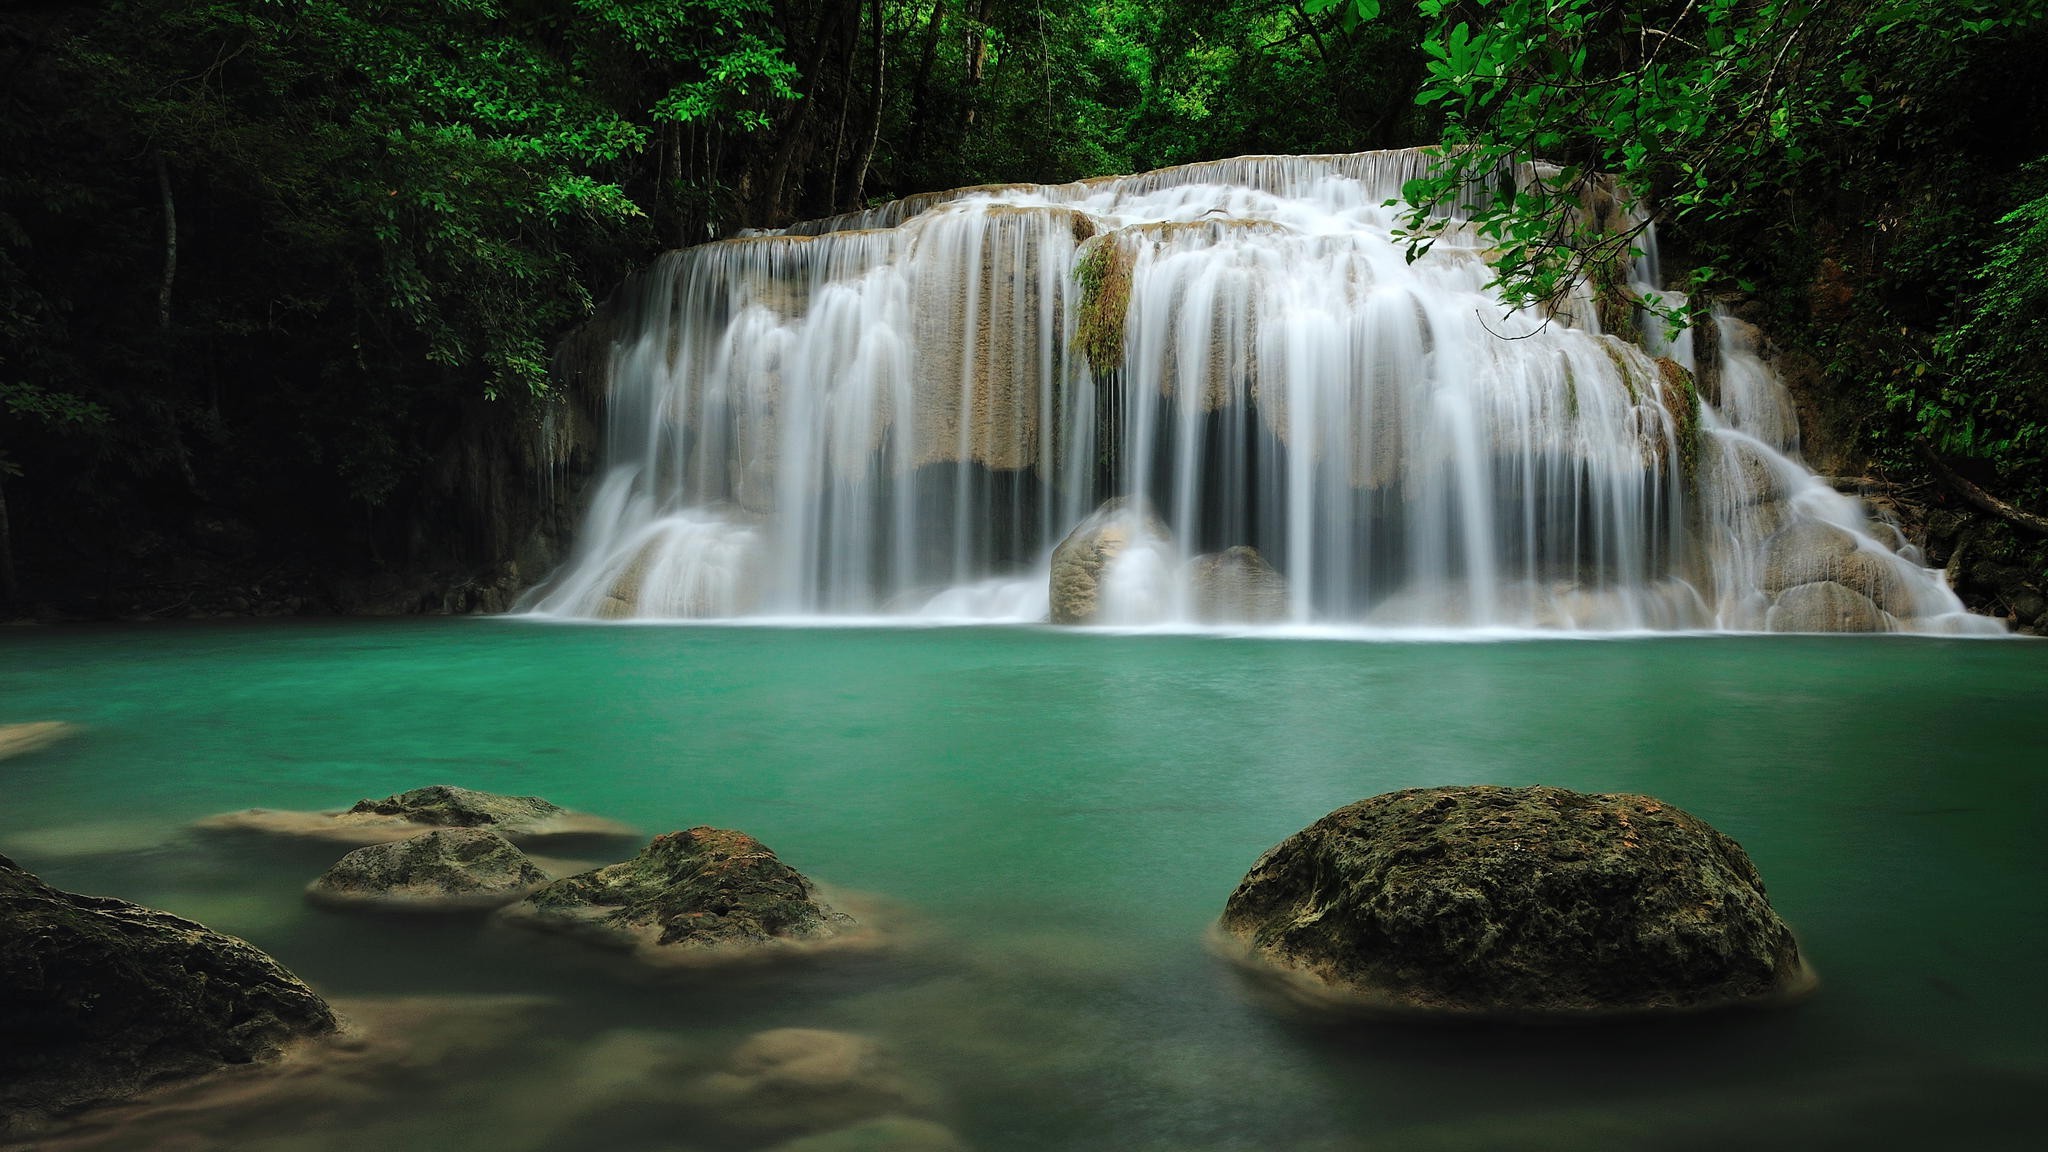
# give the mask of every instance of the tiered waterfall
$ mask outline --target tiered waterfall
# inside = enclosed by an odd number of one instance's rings
[[[1422,260],[1406,260],[1391,202],[1427,161],[1412,151],[1334,156],[1245,158],[1065,185],[967,189],[668,254],[616,304],[606,381],[606,459],[571,561],[526,599],[536,614],[604,618],[890,616],[1153,625],[1984,631],[1900,537],[1800,464],[1791,401],[1737,322],[1725,319],[1702,356],[1698,330],[1671,344],[1601,333],[1590,297],[1551,314],[1502,309],[1478,239],[1455,224]],[[1638,290],[1655,290],[1654,255],[1637,262]]]

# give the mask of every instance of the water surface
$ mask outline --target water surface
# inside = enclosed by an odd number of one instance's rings
[[[368,1091],[214,1117],[201,1138],[237,1148],[642,1149],[767,1147],[782,1138],[697,1125],[684,1088],[750,1032],[788,1026],[856,1031],[887,1043],[927,1101],[918,1107],[979,1149],[2034,1147],[2031,1106],[2048,1087],[2048,911],[2043,908],[2048,645],[1869,637],[1697,637],[1474,643],[1361,643],[970,628],[914,630],[546,625],[501,619],[16,630],[0,635],[0,723],[55,719],[81,725],[77,738],[0,765],[0,850],[60,887],[124,897],[193,917],[265,948],[343,1006],[397,996],[538,996],[489,1036],[416,1013],[430,1050]],[[1335,806],[1398,787],[1478,782],[1653,793],[1712,822],[1747,847],[1823,978],[1821,993],[1794,1011],[1612,1028],[1511,1030],[1329,1024],[1289,1013],[1203,950],[1202,933],[1258,853]],[[340,849],[180,833],[193,818],[237,807],[328,808],[437,781],[535,795],[657,832],[702,823],[745,828],[813,877],[888,900],[914,942],[882,957],[649,986],[627,982],[474,921],[431,924],[320,912],[298,894]]]

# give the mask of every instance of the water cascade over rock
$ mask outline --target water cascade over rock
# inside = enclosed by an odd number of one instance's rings
[[[1331,156],[1243,158],[1065,185],[968,188],[668,254],[613,303],[606,464],[571,560],[523,603],[536,614],[592,618],[884,615],[1123,624],[1255,623],[1497,628],[1985,631],[1911,549],[1881,544],[1861,508],[1800,465],[1791,401],[1738,321],[1666,342],[1628,305],[1584,295],[1552,315],[1502,312],[1479,239],[1456,225],[1423,260],[1407,262],[1390,201],[1428,162],[1416,151]],[[1054,550],[1111,499],[1151,509],[1129,541],[1090,553],[1084,598]],[[1634,269],[1637,291],[1657,292],[1654,252]]]

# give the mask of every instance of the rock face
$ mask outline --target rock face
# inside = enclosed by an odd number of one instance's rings
[[[702,826],[657,837],[635,859],[556,881],[537,890],[507,911],[515,920],[535,926],[566,931],[637,951],[645,959],[689,964],[759,956],[792,949],[851,942],[859,938],[857,922],[817,900],[814,883],[786,865],[756,839],[741,832]]]
[[[511,903],[548,881],[548,877],[505,837],[483,829],[437,829],[402,841],[365,847],[351,852],[308,887],[308,896],[316,902],[339,906],[364,905],[419,910],[486,908]]]
[[[1165,526],[1143,501],[1119,496],[1104,503],[1072,530],[1053,552],[1050,579],[1050,620],[1056,624],[1088,624],[1096,621],[1103,607],[1103,582],[1106,571],[1133,542],[1148,537],[1164,541],[1169,534]]]
[[[1290,612],[1287,579],[1272,567],[1256,549],[1237,545],[1221,553],[1198,556],[1191,563],[1189,572],[1196,618],[1208,623],[1267,623],[1285,620]]]
[[[432,828],[485,828],[517,842],[552,837],[594,836],[611,837],[630,835],[632,830],[614,822],[574,812],[537,797],[499,795],[445,784],[408,790],[379,800],[363,799],[345,812],[308,812],[256,809],[221,814],[199,822],[205,829],[253,831],[361,844],[375,844],[411,838]]]
[[[157,1084],[273,1057],[290,1041],[334,1032],[336,1020],[323,1000],[268,956],[247,944],[189,921],[120,900],[70,894],[52,888],[0,856],[0,1036],[0,1136],[32,1131],[48,1118]]]
[[[1408,790],[1382,795],[1341,808],[1265,853],[1229,899],[1219,927],[1252,961],[1278,970],[1303,989],[1372,1009],[1462,1015],[1549,1016],[1695,1009],[1790,997],[1813,984],[1792,934],[1767,903],[1761,878],[1739,845],[1698,819],[1646,796],[1581,794],[1560,789],[1475,786]]]

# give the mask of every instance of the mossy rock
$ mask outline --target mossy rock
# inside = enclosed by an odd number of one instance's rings
[[[407,910],[453,910],[496,907],[519,899],[550,879],[507,838],[482,828],[435,829],[402,841],[365,847],[349,853],[308,887],[308,896],[316,902],[333,906],[368,906]]]
[[[221,814],[199,821],[199,828],[216,831],[247,831],[357,844],[377,844],[406,839],[435,828],[484,828],[516,841],[565,838],[611,839],[633,835],[631,829],[612,821],[571,811],[539,797],[495,794],[451,785],[432,785],[402,792],[380,799],[362,799],[344,812],[310,812],[256,808]]]
[[[859,941],[867,935],[853,918],[820,901],[814,882],[782,862],[754,837],[737,831],[701,826],[657,837],[634,859],[546,884],[507,911],[515,921],[584,936],[639,952],[646,959],[691,963]]]
[[[1134,543],[1147,540],[1165,541],[1170,533],[1145,499],[1119,496],[1104,502],[1061,540],[1051,557],[1049,583],[1050,622],[1057,624],[1096,624],[1102,610],[1102,582],[1106,573],[1120,555]]]
[[[416,824],[452,828],[494,827],[527,828],[566,814],[567,810],[539,797],[501,795],[448,785],[435,785],[405,791],[379,800],[363,799],[349,809],[350,814],[396,816]]]
[[[54,1117],[155,1085],[272,1058],[293,1041],[332,1033],[337,1023],[327,1004],[299,979],[255,947],[190,921],[120,900],[61,892],[0,856],[0,1037],[0,1136],[33,1132]]]
[[[1770,907],[1758,872],[1737,844],[1695,817],[1647,796],[1583,794],[1555,788],[1474,786],[1406,790],[1341,807],[1264,854],[1228,900],[1219,928],[1240,958],[1285,977],[1289,986],[1325,1002],[1399,1013],[1552,1018],[1688,1010],[1786,999],[1808,990],[1813,981],[1790,930]]]

